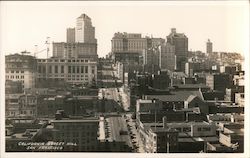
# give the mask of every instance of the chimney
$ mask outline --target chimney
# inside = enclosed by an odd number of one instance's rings
[[[165,115],[163,118],[163,127],[164,129],[167,128],[167,117]]]
[[[171,33],[176,33],[176,28],[171,28]]]

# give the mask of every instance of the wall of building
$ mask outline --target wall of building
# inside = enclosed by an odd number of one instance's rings
[[[55,58],[57,59],[39,59],[38,62],[38,76],[37,74],[38,81],[41,80],[51,79],[58,80],[62,80],[68,83],[73,84],[90,84],[88,85],[94,84],[97,80],[97,63],[95,62],[90,61],[88,58],[72,59],[67,60],[63,59],[59,59]],[[41,70],[45,68],[45,72]]]

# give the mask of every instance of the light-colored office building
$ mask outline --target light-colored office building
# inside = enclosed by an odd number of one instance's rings
[[[53,57],[60,58],[68,59],[71,58],[88,58],[92,59],[97,60],[98,56],[97,55],[97,44],[95,43],[70,43],[60,42],[56,42],[54,43],[53,44]]]
[[[89,18],[86,14],[82,14],[81,16],[77,18],[76,22],[75,35],[75,42],[84,43],[97,43],[97,40],[95,38],[95,27],[92,26],[92,22],[90,16]]]
[[[137,33],[125,33],[127,32],[122,33],[118,32],[119,33],[115,33],[114,36],[111,41],[112,43],[112,52],[137,52],[142,53],[143,50],[150,47],[159,45],[165,42],[165,40],[161,38],[154,38],[146,37],[142,37],[142,35]]]
[[[24,54],[18,54],[8,55],[5,57],[5,61],[6,69],[5,67],[6,72],[5,77],[6,80],[17,81],[21,81],[22,83],[22,88],[25,89],[29,88],[33,88],[35,87],[36,69],[36,64],[37,66],[36,60],[33,56],[27,55],[23,55],[28,52],[21,52]]]
[[[66,39],[67,43],[75,43],[75,28],[67,28],[67,30],[66,37],[67,35]]]
[[[115,60],[122,61],[127,61],[129,62],[134,61],[139,63],[140,59],[139,58],[141,57],[144,50],[152,47],[153,46],[157,46],[165,42],[165,40],[161,38],[146,37],[142,37],[142,35],[137,33],[127,33],[125,32],[123,33],[118,32],[114,34],[114,36],[111,41],[111,48],[113,56],[114,59],[115,57]]]
[[[92,85],[93,83],[94,85],[97,80],[97,62],[95,61],[90,60],[87,58],[83,58],[75,59],[73,58],[69,59],[52,58],[48,59],[38,59],[38,73],[37,78],[39,83],[40,80],[51,79],[60,81],[64,81],[71,84],[87,84]]]

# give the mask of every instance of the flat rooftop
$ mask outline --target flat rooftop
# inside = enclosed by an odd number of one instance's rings
[[[86,117],[88,118],[74,119],[67,119],[55,120],[51,120],[51,123],[77,123],[92,122],[99,122],[99,118],[91,117],[90,118]]]

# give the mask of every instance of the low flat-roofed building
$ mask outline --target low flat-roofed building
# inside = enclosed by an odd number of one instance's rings
[[[175,91],[186,91],[184,90],[189,91],[194,91],[201,90],[202,92],[210,90],[210,87],[206,86],[208,85],[203,84],[175,84],[171,86],[175,88]]]
[[[11,118],[15,117],[19,117],[21,114],[19,108],[20,110],[19,100],[20,96],[24,94],[20,93],[18,94],[6,94],[5,97],[5,108],[6,112],[5,113],[6,117]]]
[[[173,91],[168,94],[162,95],[145,95],[144,98],[146,100],[159,100],[161,101],[163,105],[161,106],[167,107],[172,106],[174,110],[179,110],[187,108],[190,108],[199,107],[201,112],[204,113],[208,113],[208,109],[203,100],[202,97],[201,93],[198,91]]]
[[[70,150],[77,151],[98,151],[99,149],[98,150],[99,141],[97,140],[98,136],[99,126],[99,118],[89,117],[91,118],[82,118],[84,117],[77,119],[70,119],[72,118],[66,119],[53,120],[52,119],[51,124],[55,130],[54,129],[53,136],[53,141],[63,142],[67,143],[75,143],[76,145],[75,147],[71,148],[64,147],[64,151],[72,151]]]
[[[5,69],[6,71],[5,76],[6,80],[16,81],[20,81],[22,84],[22,90],[26,89],[27,88],[34,88],[36,84],[36,73],[37,63],[36,58],[30,55],[24,55],[30,53],[25,51],[23,52],[20,53],[22,54],[16,54],[6,55],[5,58]]]
[[[230,148],[218,142],[219,143],[214,143],[208,142],[207,145],[207,153],[223,153],[227,152],[225,153],[232,152],[233,152],[232,148]]]
[[[23,151],[31,151],[31,148],[28,148],[32,146],[33,145],[27,145],[28,143],[32,143],[33,141],[33,136],[35,136],[39,130],[40,129],[27,129],[23,132],[14,133],[9,136],[5,136],[6,144],[6,151],[9,152],[14,151],[12,152]]]
[[[174,122],[168,123],[170,122],[163,122],[164,128],[173,128],[180,132],[184,132],[189,133],[190,136],[194,137],[211,136],[215,136],[216,134],[216,126],[209,123],[202,121],[204,122]]]
[[[219,134],[219,139],[220,143],[221,143],[226,146],[231,148],[236,152],[243,152],[244,150],[244,123],[219,123],[219,126],[220,124],[222,130]]]
[[[143,139],[144,141],[144,148],[146,152],[151,153],[173,153],[178,151],[178,131],[177,131],[173,129],[168,129],[161,127],[151,127],[147,129],[144,136],[147,136]]]
[[[179,137],[178,140],[178,153],[195,153],[204,152],[205,142],[204,140],[198,137],[196,138],[197,137],[193,138],[195,137],[185,136],[187,137]]]

